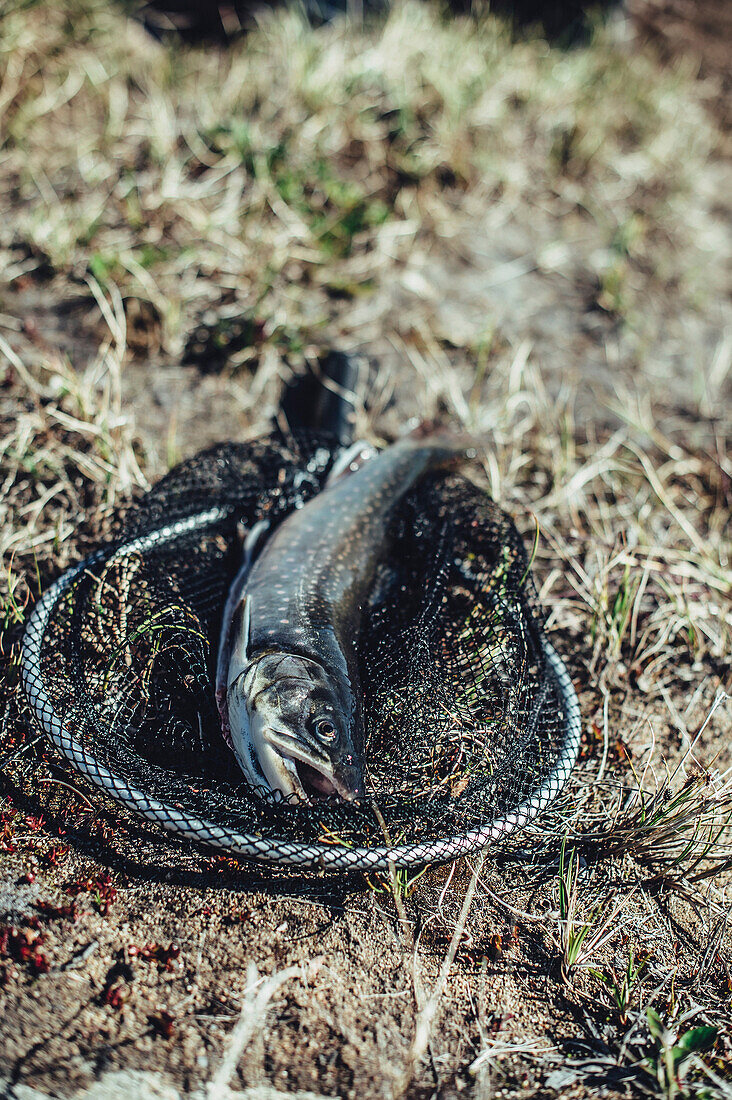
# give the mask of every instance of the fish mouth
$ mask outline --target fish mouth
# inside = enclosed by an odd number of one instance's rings
[[[300,800],[311,803],[333,798],[351,802],[359,798],[361,794],[360,786],[351,786],[341,778],[330,762],[320,762],[305,750],[299,751],[299,746],[290,744],[286,747],[270,742],[271,747],[280,755],[293,783],[294,793]]]
[[[299,781],[307,798],[312,801],[316,801],[339,796],[339,791],[331,778],[311,765],[301,760],[293,760]]]

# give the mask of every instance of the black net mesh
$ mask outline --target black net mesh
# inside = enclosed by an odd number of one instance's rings
[[[478,847],[524,823],[558,793],[573,763],[579,731],[576,701],[562,664],[544,639],[541,616],[520,536],[510,519],[464,475],[431,475],[405,498],[392,522],[358,643],[366,719],[366,795],[357,805],[329,798],[312,805],[292,804],[250,790],[221,734],[213,687],[220,620],[228,587],[240,563],[239,523],[249,527],[262,518],[278,519],[319,490],[333,460],[327,438],[286,445],[274,438],[247,444],[217,446],[176,467],[130,512],[118,545],[104,548],[48,591],[29,624],[24,651],[25,690],[43,726],[76,767],[117,798],[172,830],[257,858],[293,863],[368,866],[447,859]]]

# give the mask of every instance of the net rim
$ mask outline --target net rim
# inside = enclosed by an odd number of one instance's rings
[[[535,791],[509,812],[467,832],[409,844],[366,847],[256,837],[189,814],[130,786],[123,778],[95,761],[56,711],[44,686],[41,662],[43,641],[55,610],[65,591],[83,571],[99,564],[146,551],[193,531],[204,530],[232,514],[233,508],[215,507],[166,525],[115,548],[101,548],[64,572],[44,593],[32,611],[25,629],[21,654],[21,676],[26,697],[39,726],[73,767],[122,805],[172,833],[256,861],[301,868],[363,871],[382,870],[391,865],[402,868],[447,861],[478,852],[491,842],[504,839],[534,820],[559,795],[576,761],[580,749],[581,721],[578,699],[564,663],[542,632],[541,644],[564,711],[564,736],[557,760]]]

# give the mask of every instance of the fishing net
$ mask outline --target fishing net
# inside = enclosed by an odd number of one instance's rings
[[[220,621],[228,587],[241,562],[241,530],[266,517],[273,525],[320,490],[334,459],[328,438],[286,443],[274,436],[254,443],[219,445],[178,466],[125,516],[120,538],[66,573],[46,592],[29,621],[23,651],[24,685],[37,720],[77,770],[129,807],[173,831],[251,858],[295,865],[365,869],[446,860],[480,848],[521,827],[543,809],[561,789],[574,763],[579,742],[578,705],[565,669],[547,640],[522,541],[510,519],[467,476],[441,473],[426,477],[401,503],[389,528],[358,642],[366,725],[366,792],[357,804],[328,799],[305,805],[251,790],[223,739],[213,692]]]

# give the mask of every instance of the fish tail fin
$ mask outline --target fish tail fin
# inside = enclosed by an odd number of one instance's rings
[[[278,430],[286,437],[295,438],[306,435],[323,435],[335,439],[342,448],[354,443],[356,410],[365,404],[369,366],[364,357],[333,350],[314,362],[308,363],[304,372],[295,373],[285,385],[276,422]]]

